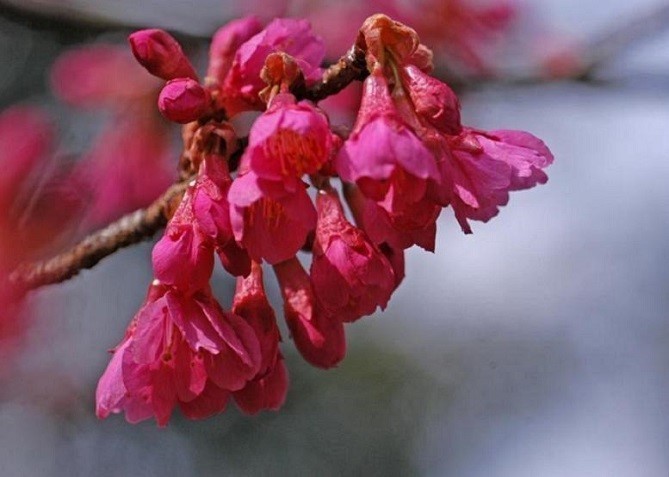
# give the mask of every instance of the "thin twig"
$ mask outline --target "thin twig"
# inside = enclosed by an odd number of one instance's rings
[[[365,52],[356,46],[353,46],[346,55],[342,56],[337,63],[330,66],[324,73],[321,81],[308,88],[299,90],[294,92],[297,97],[317,102],[337,93],[342,90],[352,82],[364,80],[368,75],[365,59]]]
[[[22,264],[9,276],[10,285],[21,291],[26,291],[50,284],[59,283],[72,278],[84,269],[90,269],[106,257],[120,249],[143,241],[151,237],[165,225],[182,198],[188,184],[186,180],[173,185],[147,208],[138,210],[125,216],[102,229],[88,236],[70,249],[44,261]]]

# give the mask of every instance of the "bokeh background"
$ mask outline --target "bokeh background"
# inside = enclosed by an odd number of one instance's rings
[[[283,411],[248,418],[235,409],[203,422],[189,422],[176,415],[165,430],[150,422],[130,426],[119,415],[100,422],[94,416],[94,386],[108,359],[106,350],[116,344],[143,297],[150,278],[150,242],[118,253],[71,281],[32,294],[34,318],[13,360],[11,373],[0,383],[0,476],[216,476],[277,475],[332,476],[590,476],[651,477],[669,474],[669,28],[615,56],[589,81],[484,81],[462,93],[464,122],[484,129],[511,128],[528,130],[545,140],[556,156],[548,185],[513,195],[509,205],[488,224],[474,223],[474,235],[464,237],[448,210],[440,218],[436,254],[411,249],[407,256],[407,277],[385,310],[348,328],[349,355],[337,369],[319,372],[300,360],[283,332],[292,385]],[[0,107],[20,102],[45,103],[70,130],[91,128],[92,121],[56,105],[48,92],[47,70],[59,54],[80,42],[102,38],[121,41],[130,27],[159,26],[193,37],[205,36],[238,11],[221,0],[91,1],[0,1]],[[521,69],[542,45],[587,41],[609,28],[663,4],[656,0],[536,0],[518,4],[523,17],[503,57]],[[229,305],[233,283],[219,270],[215,276],[218,295]],[[87,134],[79,133],[70,140],[84,142]],[[275,286],[268,286],[278,306]]]

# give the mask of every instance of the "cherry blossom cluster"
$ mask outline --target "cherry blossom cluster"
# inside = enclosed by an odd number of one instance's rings
[[[202,81],[177,41],[163,30],[142,30],[129,37],[134,56],[150,73],[166,81],[157,102],[163,116],[183,125],[184,151],[180,165],[194,176],[152,254],[154,276],[145,303],[132,320],[97,388],[97,413],[101,418],[122,410],[131,423],[153,417],[164,426],[177,405],[188,418],[201,418],[223,411],[231,398],[246,414],[278,409],[285,400],[289,378],[279,346],[281,338],[274,311],[264,292],[263,263],[272,267],[284,299],[283,314],[294,344],[306,361],[320,368],[332,368],[344,358],[346,347],[344,325],[384,308],[404,276],[404,250],[414,245],[434,251],[437,218],[444,207],[451,206],[463,231],[471,233],[469,220],[489,221],[507,201],[510,191],[529,188],[548,180],[542,169],[554,160],[543,142],[522,131],[484,131],[461,125],[459,100],[448,86],[432,75],[432,54],[411,28],[378,14],[365,20],[354,47],[365,56],[366,70],[362,98],[353,128],[347,132],[332,127],[327,115],[318,105],[300,98],[298,92],[321,80],[325,46],[306,20],[276,19],[264,27],[253,17],[232,21],[213,36],[206,76]],[[230,311],[221,307],[209,285],[216,259],[238,280]],[[247,138],[240,137],[235,117],[248,111],[258,111]],[[301,249],[312,254],[308,271],[296,257]]]

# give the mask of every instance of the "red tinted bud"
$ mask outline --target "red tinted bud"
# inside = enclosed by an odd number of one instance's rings
[[[128,37],[134,55],[138,62],[152,74],[166,80],[178,78],[188,78],[197,79],[197,75],[192,65],[186,56],[177,40],[164,30],[156,29],[139,30]]]
[[[158,100],[158,107],[163,116],[169,120],[184,124],[195,120],[205,114],[209,108],[210,98],[208,91],[203,88],[199,83],[191,79],[184,78],[180,78],[168,82],[162,90]]]

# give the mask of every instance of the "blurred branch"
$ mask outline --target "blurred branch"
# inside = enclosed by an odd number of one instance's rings
[[[50,284],[59,283],[74,277],[83,269],[90,269],[103,259],[120,249],[140,242],[151,237],[164,226],[180,202],[187,187],[189,181],[182,181],[173,185],[155,201],[145,209],[141,209],[127,215],[85,238],[70,249],[44,261],[22,264],[9,276],[10,285],[23,292]]]
[[[590,75],[595,70],[614,58],[628,48],[637,43],[669,29],[669,2],[646,12],[604,32],[589,43],[584,67],[581,73],[583,77]]]

